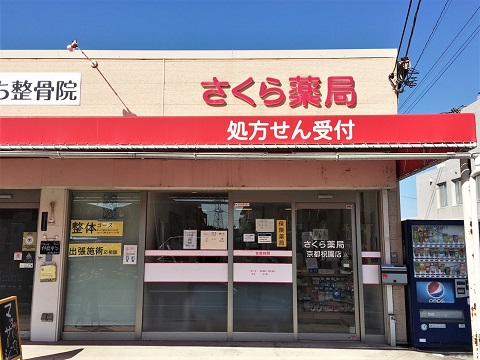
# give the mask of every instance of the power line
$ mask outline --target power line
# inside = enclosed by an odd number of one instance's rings
[[[399,108],[399,110],[406,106],[410,99],[414,96],[417,91],[419,91],[422,85],[433,72],[437,66],[439,62],[443,59],[447,52],[451,49],[452,45],[460,35],[461,35],[480,9],[479,6],[476,10],[456,35],[453,39],[445,48],[445,49],[440,56],[432,66],[430,70],[426,73],[424,78],[420,81],[418,85],[402,104]]]
[[[408,21],[409,16],[413,0],[410,0],[410,1],[407,13],[405,20],[404,27],[402,33],[401,39],[399,44],[397,52],[397,56],[395,66],[393,70],[392,69],[392,73],[394,72],[397,65],[398,58],[401,48],[405,32]]]
[[[405,112],[405,114],[408,114],[428,92],[445,73],[448,69],[456,60],[466,48],[470,43],[478,34],[480,30],[480,24],[472,33],[462,45],[460,49],[450,58],[449,63],[447,63],[441,71],[440,75],[433,82],[422,94]]]
[[[434,35],[440,24],[443,19],[444,16],[450,5],[452,0],[447,0],[443,8],[429,37],[417,61],[414,66],[414,68],[416,68],[425,51]]]
[[[407,47],[405,57],[408,57],[408,53],[415,28],[416,25],[417,15],[419,11],[421,2],[423,0],[419,0],[418,2],[416,11],[414,17],[411,31]]]
[[[396,93],[396,94],[403,93],[405,86],[411,87],[415,86],[416,79],[413,75],[417,74],[418,72],[411,68],[410,62],[408,58],[408,53],[416,24],[418,14],[420,6],[422,0],[418,0],[417,7],[415,13],[407,47],[406,51],[406,55],[399,60],[399,56],[401,49],[407,25],[410,15],[411,8],[412,4],[412,0],[410,0],[408,9],[401,38],[393,71],[388,76],[390,82]]]

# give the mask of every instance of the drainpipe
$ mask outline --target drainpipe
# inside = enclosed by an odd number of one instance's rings
[[[478,316],[478,311],[480,304],[480,253],[479,222],[477,204],[476,178],[480,173],[480,158],[477,157],[473,160],[461,159],[460,164],[462,191],[464,218],[465,240],[468,277],[469,291],[469,300],[472,334],[472,339],[473,359],[479,360],[480,336],[479,338],[480,324],[480,319]]]

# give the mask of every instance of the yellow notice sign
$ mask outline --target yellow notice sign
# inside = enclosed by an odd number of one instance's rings
[[[40,282],[47,282],[56,281],[56,276],[57,268],[55,264],[49,264],[47,265],[42,265],[40,268]]]
[[[286,232],[286,220],[278,220],[276,221],[277,229],[277,247],[286,247],[287,245]]]
[[[68,256],[71,257],[96,256],[121,256],[121,243],[86,243],[82,244],[70,244],[69,249]]]
[[[123,236],[123,221],[92,220],[71,220],[70,235],[72,237],[119,237]]]

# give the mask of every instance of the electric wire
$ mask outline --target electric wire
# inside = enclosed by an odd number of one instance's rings
[[[397,57],[394,68],[392,71],[392,74],[395,70],[397,65],[398,58],[401,48],[405,32],[408,21],[409,16],[413,0],[410,0],[410,1],[407,13],[405,20],[404,26],[401,37],[397,52]]]
[[[414,17],[411,31],[407,47],[405,55],[405,57],[408,57],[409,47],[410,49],[411,42],[414,32],[416,24],[418,12],[419,12],[420,6],[422,0],[419,0],[418,2],[416,11]]]
[[[433,71],[437,66],[437,65],[444,57],[448,51],[449,50],[450,50],[452,45],[459,36],[468,25],[480,8],[480,6],[473,14],[467,22],[457,34],[451,42],[447,45],[445,49],[440,56],[432,66],[431,68],[420,81],[417,85],[413,91],[402,104],[401,106],[400,104],[399,110],[401,110],[409,101],[421,87],[422,85],[433,72]]]
[[[446,54],[451,48],[456,39],[461,35],[480,9],[479,6],[471,16],[460,30],[449,44],[445,48],[445,49],[440,56],[432,66],[431,68],[420,81],[415,88],[400,106],[398,110],[402,110],[413,96],[414,96],[416,92],[420,90],[423,83],[430,77],[440,61],[446,56]]]
[[[413,68],[416,68],[422,57],[425,51],[433,37],[440,24],[444,17],[446,12],[448,9],[450,5],[452,0],[447,0],[439,16],[431,33],[428,38],[426,43],[417,60]]]
[[[457,51],[450,59],[448,63],[441,69],[440,74],[434,81],[429,84],[430,86],[425,90],[423,92],[419,98],[405,111],[405,114],[408,114],[428,92],[445,73],[467,47],[480,31],[480,24],[472,33]]]

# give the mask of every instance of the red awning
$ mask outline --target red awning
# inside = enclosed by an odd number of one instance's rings
[[[367,152],[378,151],[398,154],[464,152],[476,147],[475,118],[474,114],[458,114],[408,115],[369,115],[347,116],[339,115],[317,116],[246,116],[164,117],[0,117],[0,156],[8,156],[8,151],[106,151],[110,152],[127,151],[194,151],[199,152],[226,151],[301,152]],[[397,160],[397,176],[401,178],[431,165],[437,159],[413,160]]]

